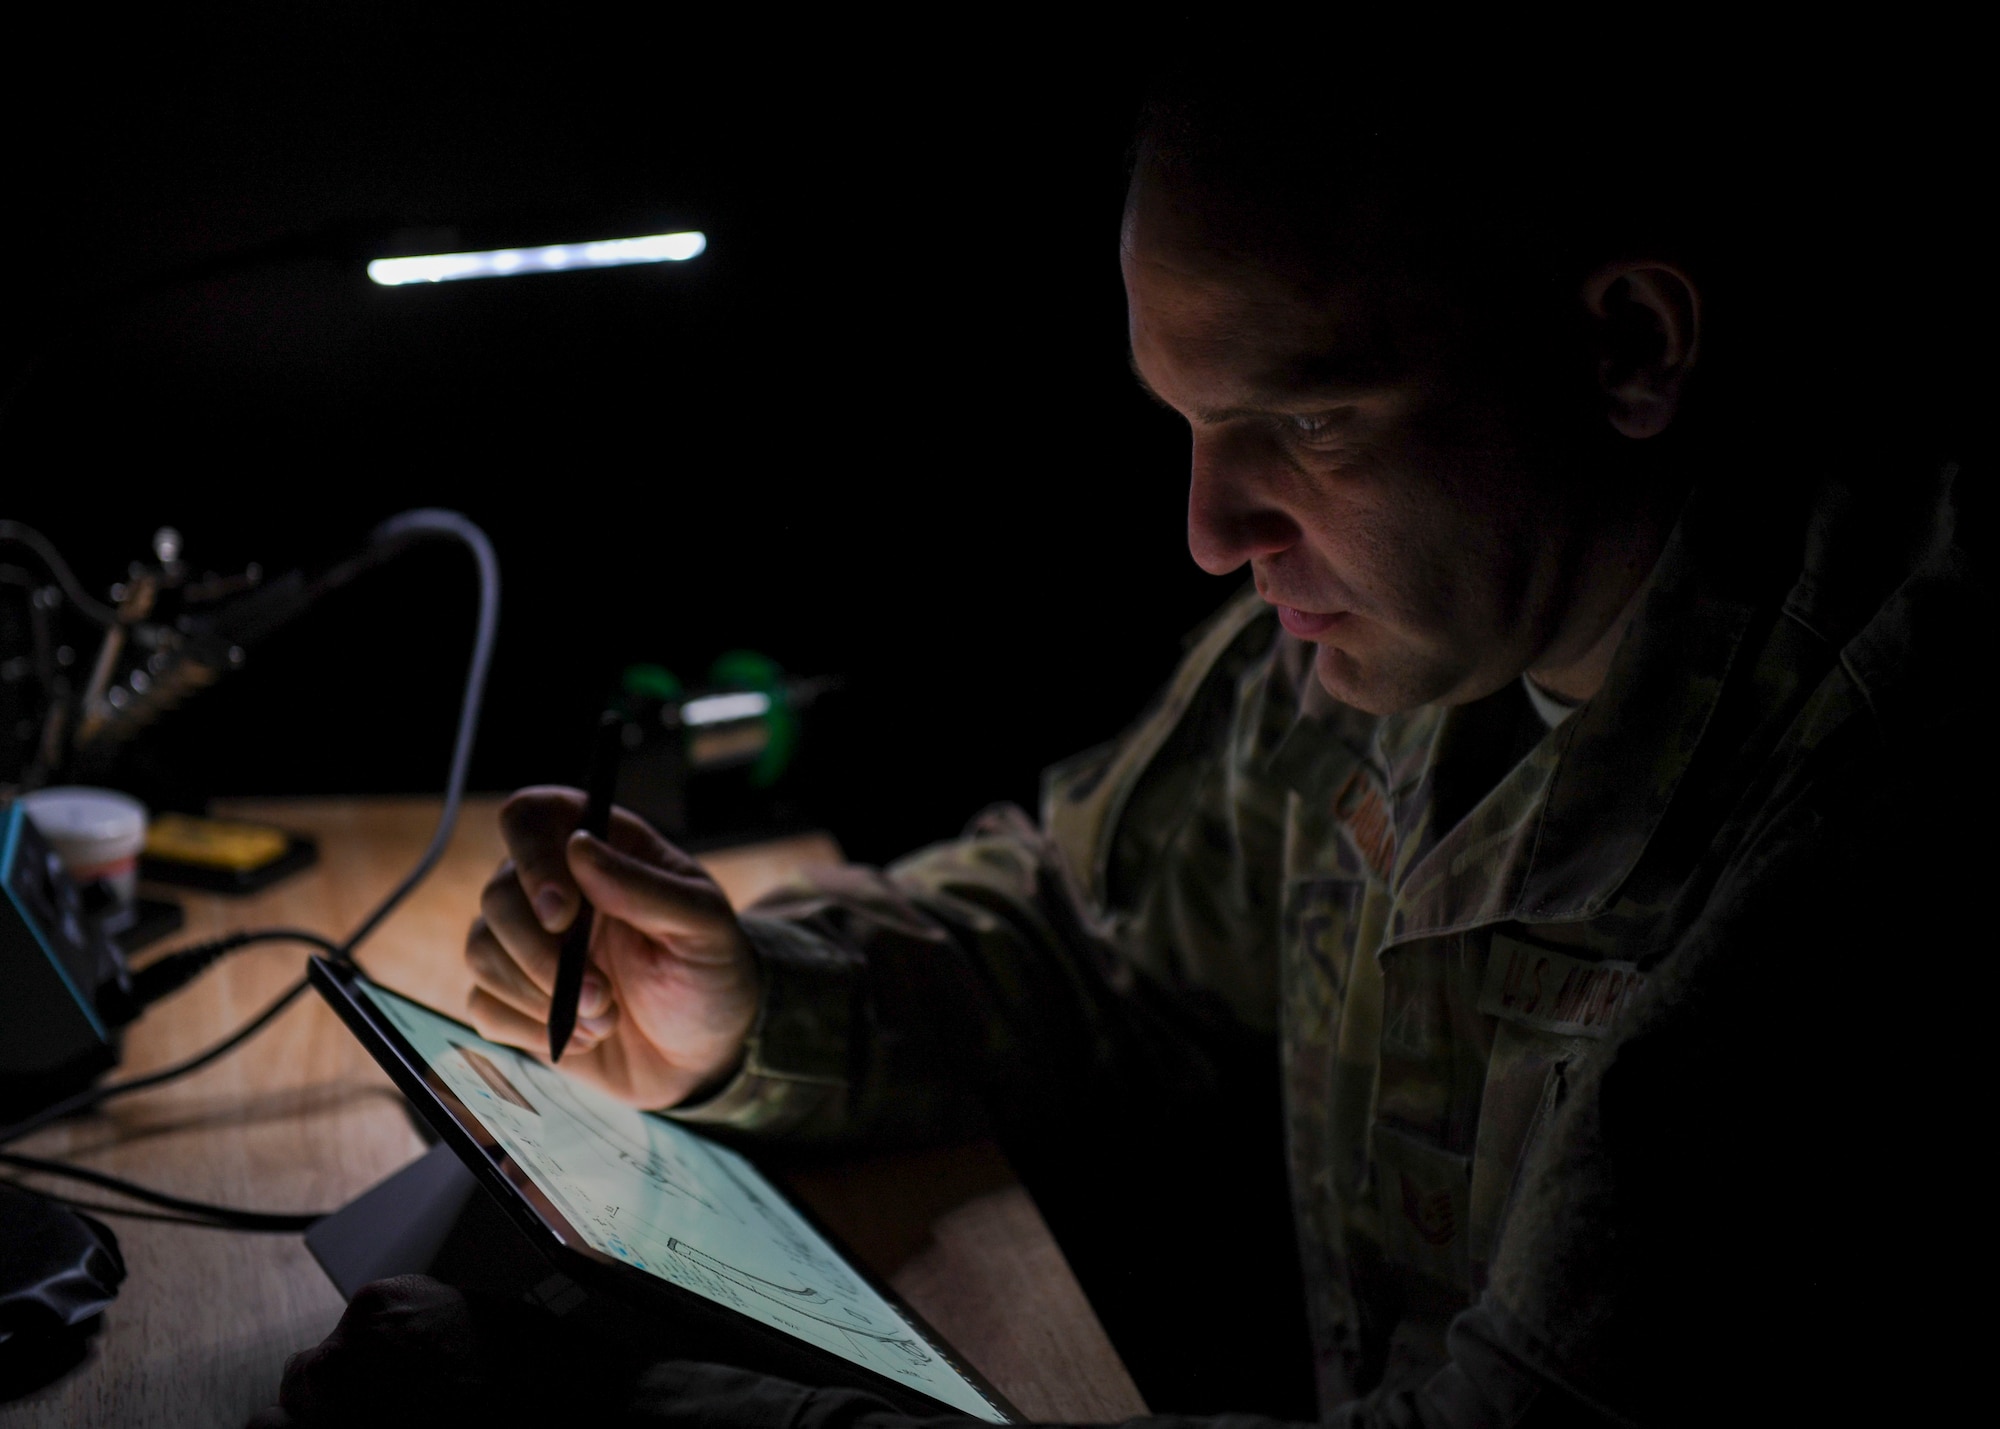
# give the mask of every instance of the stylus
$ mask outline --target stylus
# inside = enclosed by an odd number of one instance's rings
[[[594,922],[592,905],[584,899],[562,942],[549,1016],[550,1061],[558,1063],[574,1030]],[[618,770],[625,720],[616,712],[606,711],[601,717],[591,755],[586,794],[586,808],[580,829],[601,840],[607,835]]]

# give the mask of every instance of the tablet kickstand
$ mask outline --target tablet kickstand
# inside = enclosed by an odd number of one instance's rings
[[[381,1278],[416,1273],[431,1275],[467,1293],[537,1301],[559,1314],[569,1307],[561,1302],[581,1293],[553,1268],[477,1183],[449,1146],[440,1143],[306,1232],[306,1245],[344,1298],[351,1299],[362,1286]]]

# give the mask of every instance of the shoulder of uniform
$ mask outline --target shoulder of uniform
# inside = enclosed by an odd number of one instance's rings
[[[1107,840],[1133,789],[1160,757],[1196,705],[1208,706],[1204,693],[1222,683],[1232,691],[1271,656],[1279,634],[1274,612],[1257,595],[1249,584],[1187,637],[1183,659],[1163,689],[1122,737],[1051,767],[1043,776],[1042,813],[1044,827],[1066,848],[1090,887],[1099,886]]]
[[[1967,519],[1961,495],[1970,483],[1956,463],[1942,472],[1912,556],[1902,563],[1893,584],[1841,644],[1840,666],[1886,734],[1908,736],[1953,718],[1979,696],[1987,676],[1984,657],[1995,620],[1993,589],[1980,552],[1979,537]]]

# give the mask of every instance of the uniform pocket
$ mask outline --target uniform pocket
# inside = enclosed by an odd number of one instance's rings
[[[1376,1169],[1378,1205],[1384,1248],[1390,1260],[1430,1279],[1464,1289],[1470,1289],[1469,1226],[1471,1159],[1380,1121],[1373,1127],[1373,1150]]]
[[[1497,1032],[1483,1100],[1470,1177],[1468,1247],[1472,1284],[1483,1289],[1486,1273],[1519,1185],[1521,1168],[1564,1100],[1576,1066],[1586,1049],[1578,1039],[1558,1037],[1503,1023]]]

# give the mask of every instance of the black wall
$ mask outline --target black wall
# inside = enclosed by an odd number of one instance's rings
[[[749,39],[658,28],[481,35],[474,24],[342,11],[125,37],[111,58],[71,37],[61,102],[24,105],[14,163],[19,210],[6,356],[24,383],[1,433],[0,513],[42,527],[101,589],[170,522],[196,567],[282,569],[338,556],[384,515],[421,504],[463,509],[493,535],[506,577],[501,638],[473,780],[486,789],[576,775],[590,719],[620,666],[653,659],[696,681],[719,651],[748,645],[802,674],[839,673],[851,682],[831,747],[818,750],[825,817],[859,854],[878,857],[951,831],[989,799],[1030,799],[1040,765],[1115,733],[1171,665],[1181,635],[1232,588],[1196,573],[1182,545],[1185,437],[1136,393],[1126,366],[1115,236],[1135,78],[1113,46],[956,49],[925,65],[855,34],[776,57]],[[421,790],[439,781],[473,608],[470,563],[439,547],[356,585],[261,649],[241,673],[155,727],[146,752],[209,792]],[[712,246],[692,264],[390,290],[370,285],[357,262],[297,257],[120,298],[173,267],[330,224],[455,229],[466,247],[702,227]]]
[[[824,817],[865,858],[948,834],[989,799],[1030,799],[1042,764],[1115,733],[1171,666],[1181,636],[1234,587],[1197,574],[1183,548],[1185,432],[1139,396],[1127,370],[1115,243],[1128,130],[1158,13],[1100,16],[1097,31],[1017,14],[804,31],[778,14],[729,19],[300,5],[250,18],[76,20],[9,34],[2,360],[18,391],[0,430],[0,514],[43,527],[98,587],[115,580],[161,522],[178,526],[196,567],[284,569],[341,555],[384,515],[419,504],[458,507],[492,532],[506,573],[502,635],[473,779],[487,789],[577,774],[591,716],[622,665],[656,660],[695,680],[719,651],[748,645],[799,673],[846,676],[851,695],[820,763]],[[1964,411],[1985,342],[1971,224],[1970,89],[1937,65],[1965,48],[1945,36],[1852,36],[1844,54],[1751,53],[1734,32],[1692,37],[1664,87],[1633,70],[1631,104],[1675,106],[1728,170],[1702,217],[1734,252],[1734,286],[1713,303],[1709,362],[1759,430],[1703,458],[1723,475],[1840,460],[1925,462],[1962,444],[1935,413]],[[473,607],[467,563],[445,550],[408,558],[298,623],[231,680],[156,728],[145,752],[205,792],[424,790],[438,782]],[[292,258],[162,287],[162,274],[333,223],[370,231],[454,228],[465,247],[702,227],[711,250],[692,264],[391,290],[369,285],[357,259]],[[1600,46],[1540,53],[1541,70],[1603,77],[1645,55]],[[1393,61],[1424,74],[1428,50],[1385,50],[1356,38],[1327,60],[1333,78]],[[1636,151],[1618,181],[1644,181],[1652,156]],[[1579,109],[1578,124],[1616,124],[1617,113]],[[1860,424],[1884,440],[1857,459]]]

